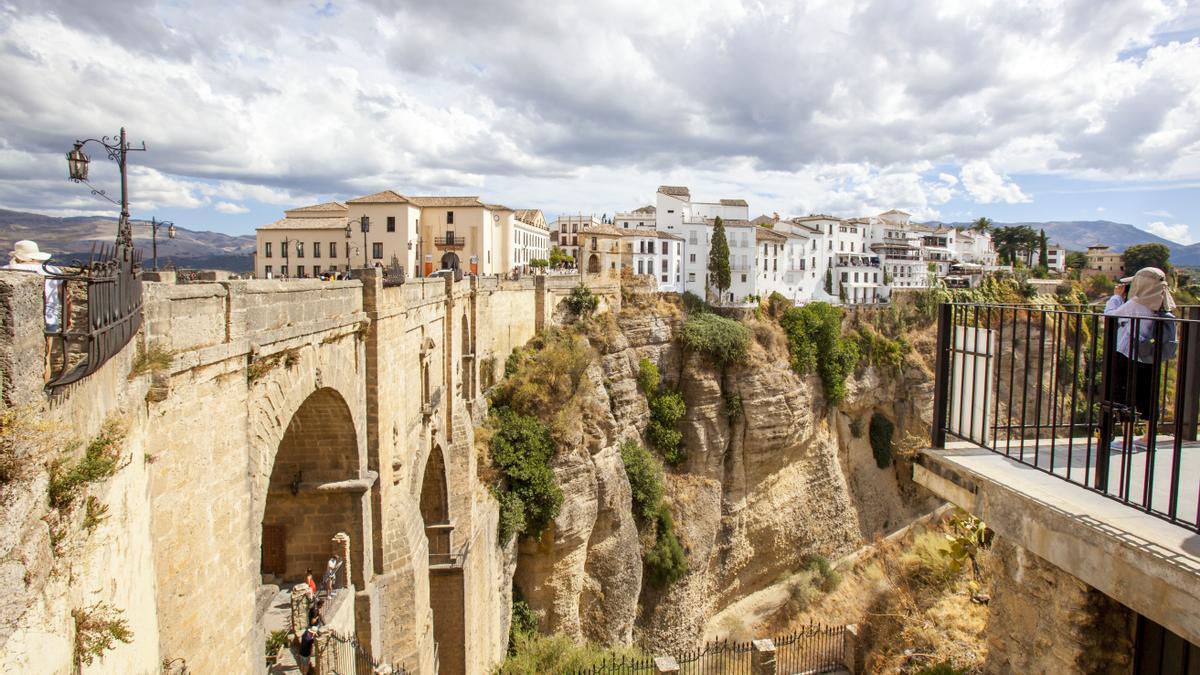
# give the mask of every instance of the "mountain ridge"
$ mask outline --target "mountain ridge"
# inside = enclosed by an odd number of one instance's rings
[[[1045,230],[1049,243],[1056,243],[1071,251],[1085,251],[1090,245],[1107,244],[1115,251],[1122,251],[1132,245],[1146,243],[1158,243],[1167,246],[1171,253],[1171,262],[1176,265],[1200,266],[1200,243],[1187,245],[1169,240],[1129,224],[1105,220],[1088,221],[1046,221],[994,222],[992,228],[1027,225],[1036,230]],[[935,222],[941,225],[970,228],[972,222]]]

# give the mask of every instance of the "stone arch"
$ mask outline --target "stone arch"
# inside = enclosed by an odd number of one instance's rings
[[[588,257],[587,270],[589,274],[598,274],[601,270],[601,265],[600,260],[597,254],[593,253]]]
[[[449,554],[451,529],[446,465],[441,447],[435,445],[426,462],[422,483],[419,506],[422,519],[429,543],[429,552],[431,556]]]
[[[279,443],[271,469],[262,519],[261,571],[287,582],[301,581],[309,567],[319,576],[333,548],[332,538],[340,531],[351,536],[351,559],[346,562],[352,570],[362,570],[365,556],[363,494],[369,486],[360,477],[359,440],[349,405],[335,389],[325,387],[312,392],[294,412]]]
[[[453,252],[446,252],[441,258],[440,263],[441,265],[441,269],[460,270],[460,260],[458,255]]]
[[[461,390],[464,401],[471,401],[474,397],[474,375],[473,360],[474,356],[471,342],[470,325],[466,314],[464,312],[461,322],[462,326],[461,330],[462,336]]]

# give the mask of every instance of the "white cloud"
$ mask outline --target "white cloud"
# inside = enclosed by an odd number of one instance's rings
[[[1146,215],[1154,216],[1162,218],[1173,218],[1173,213],[1163,210],[1154,210],[1152,211],[1146,211],[1145,214]]]
[[[974,200],[980,203],[991,203],[996,202],[1011,203],[1030,202],[1030,198],[1022,192],[1021,188],[1014,182],[994,170],[986,161],[974,160],[962,165],[960,175],[964,188]]]
[[[1143,229],[1151,233],[1175,242],[1186,245],[1192,243],[1193,239],[1190,233],[1189,228],[1186,224],[1168,224],[1162,221],[1156,221],[1147,224]]]
[[[959,181],[957,177],[952,174],[946,173],[939,173],[939,179],[943,182],[950,186],[956,185]]]
[[[240,214],[249,212],[249,209],[241,205],[228,202],[223,201],[215,203],[214,209],[220,213],[229,214]]]

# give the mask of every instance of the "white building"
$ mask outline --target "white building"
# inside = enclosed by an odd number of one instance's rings
[[[580,250],[579,235],[580,231],[585,228],[597,227],[601,225],[600,220],[593,215],[561,215],[550,225],[551,239],[551,245],[556,245],[566,254],[575,258],[577,266],[582,266],[579,254]]]
[[[511,257],[508,261],[509,271],[529,272],[529,262],[536,259],[548,259],[550,244],[550,234],[542,212],[537,209],[516,209],[514,215],[512,234]]]
[[[648,205],[633,210],[629,212],[620,212],[616,213],[613,219],[614,226],[620,229],[656,229],[656,207],[652,205]]]

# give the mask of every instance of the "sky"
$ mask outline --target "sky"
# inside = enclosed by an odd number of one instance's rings
[[[301,2],[0,0],[0,207],[56,215],[115,214],[113,206],[66,179],[65,155],[74,140],[115,134],[123,124],[141,151],[128,154],[133,217],[169,219],[182,227],[240,234],[281,217],[286,208],[392,189],[404,194],[468,194],[515,208],[541,208],[550,220],[559,213],[610,214],[651,203],[659,184],[687,185],[697,199],[745,198],[752,214],[861,216],[900,207],[921,220],[964,221],[985,216],[997,221],[1104,220],[1126,222],[1181,243],[1200,242],[1200,6],[1177,0],[736,1],[732,0],[547,2],[532,0]],[[92,185],[114,196],[119,189],[115,164],[90,143]]]

